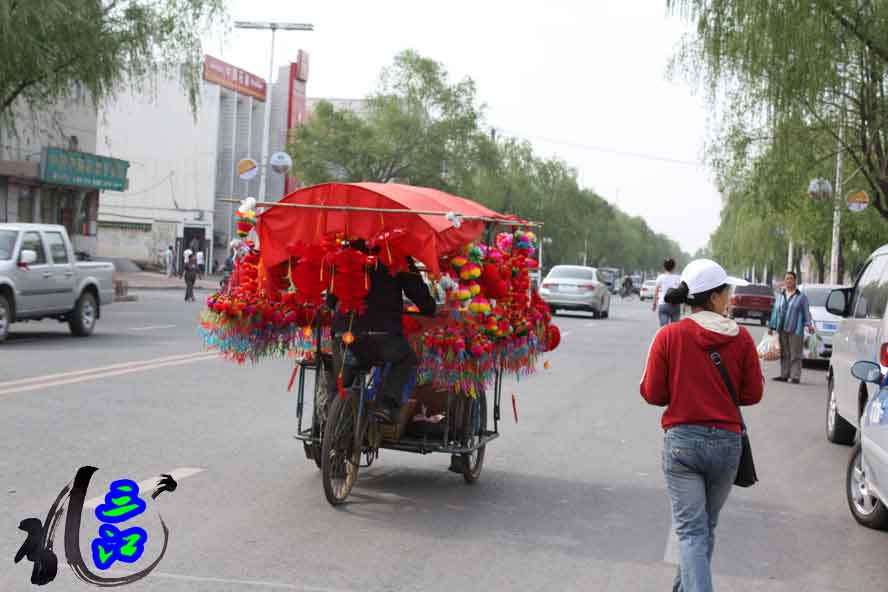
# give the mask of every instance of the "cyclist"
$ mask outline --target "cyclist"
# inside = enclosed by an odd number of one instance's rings
[[[328,396],[335,396],[338,390],[338,379],[341,373],[344,388],[350,387],[356,374],[354,364],[350,364],[349,353],[353,355],[357,364],[365,368],[372,366],[384,366],[385,377],[376,399],[376,414],[382,422],[397,423],[399,407],[413,385],[418,359],[403,333],[402,322],[404,295],[416,305],[421,315],[434,317],[437,304],[411,258],[407,271],[393,274],[380,261],[369,273],[370,286],[366,299],[366,311],[359,315],[343,314],[336,307],[337,299],[331,295],[326,303],[335,310],[333,325],[334,346],[331,367],[327,368]],[[342,336],[349,332],[355,337],[351,345],[343,344]],[[355,241],[354,247],[366,252],[363,241]]]

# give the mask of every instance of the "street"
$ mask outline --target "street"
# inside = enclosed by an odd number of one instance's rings
[[[324,592],[524,590],[669,591],[675,567],[668,505],[660,464],[660,409],[645,405],[637,386],[657,321],[649,306],[615,297],[610,320],[595,320],[584,314],[559,315],[563,344],[547,358],[551,367],[527,379],[506,381],[500,438],[488,446],[483,475],[473,487],[448,470],[449,457],[383,451],[377,463],[361,473],[348,504],[336,510],[325,501],[318,471],[294,438],[296,395],[286,390],[293,363],[284,360],[240,367],[203,352],[196,319],[208,292],[198,292],[197,303],[183,303],[181,291],[140,291],[138,300],[108,307],[90,339],[71,338],[66,325],[50,321],[17,325],[0,349],[0,552],[6,567],[0,571],[0,591],[30,590],[31,562],[11,562],[26,535],[16,527],[26,517],[43,518],[55,498],[83,464],[99,467],[86,498],[101,498],[112,480],[154,481],[162,472],[176,475],[179,488],[152,501],[146,489],[142,494],[170,528],[169,547],[156,572],[128,587],[134,592],[293,590]],[[829,444],[824,437],[825,371],[808,367],[799,386],[773,383],[774,365],[764,365],[768,382],[763,403],[745,411],[760,482],[750,489],[735,488],[722,514],[714,566],[716,588],[721,591],[883,591],[888,573],[888,534],[859,527],[849,512],[843,487],[850,448]],[[55,543],[60,573],[47,589],[57,592],[87,589],[64,563],[63,529],[59,527]],[[80,532],[85,556],[95,532]],[[518,395],[518,424],[509,406],[512,392]],[[157,556],[156,541],[149,540],[145,556]],[[746,324],[757,342],[763,329]]]

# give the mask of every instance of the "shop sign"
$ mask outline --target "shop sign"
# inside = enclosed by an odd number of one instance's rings
[[[866,209],[870,203],[870,198],[866,192],[867,191],[857,191],[849,194],[846,199],[848,209],[853,212],[860,212]]]
[[[54,147],[45,147],[42,152],[40,168],[40,180],[52,184],[118,191],[125,191],[127,187],[127,173],[129,165],[128,161],[97,155],[66,150]]]
[[[247,96],[251,96],[260,101],[266,101],[267,88],[266,81],[257,76],[211,56],[206,55],[204,60],[203,77],[207,82],[213,83]]]

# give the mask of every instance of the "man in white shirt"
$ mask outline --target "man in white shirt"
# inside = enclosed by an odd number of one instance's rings
[[[681,310],[680,305],[674,305],[665,302],[666,293],[671,289],[678,288],[681,281],[679,275],[674,273],[676,264],[674,260],[670,258],[663,262],[664,272],[657,277],[652,309],[658,314],[661,327],[671,323],[679,321]]]

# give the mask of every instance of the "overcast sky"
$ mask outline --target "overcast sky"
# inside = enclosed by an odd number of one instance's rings
[[[682,82],[666,80],[666,65],[687,26],[666,14],[665,0],[614,0],[529,2],[494,0],[452,0],[446,3],[398,0],[298,2],[290,0],[229,0],[232,20],[274,20],[314,23],[315,32],[285,32],[277,34],[276,67],[294,60],[300,47],[310,52],[311,62],[308,94],[312,97],[362,98],[374,88],[380,71],[400,51],[411,48],[444,64],[454,79],[469,76],[476,81],[479,97],[486,105],[486,122],[506,134],[531,140],[540,156],[558,156],[579,171],[580,182],[630,214],[643,216],[654,230],[670,235],[690,253],[703,246],[718,223],[720,200],[707,169],[702,164],[707,114],[703,100]],[[233,30],[223,40],[208,41],[206,51],[267,79],[270,32]]]

